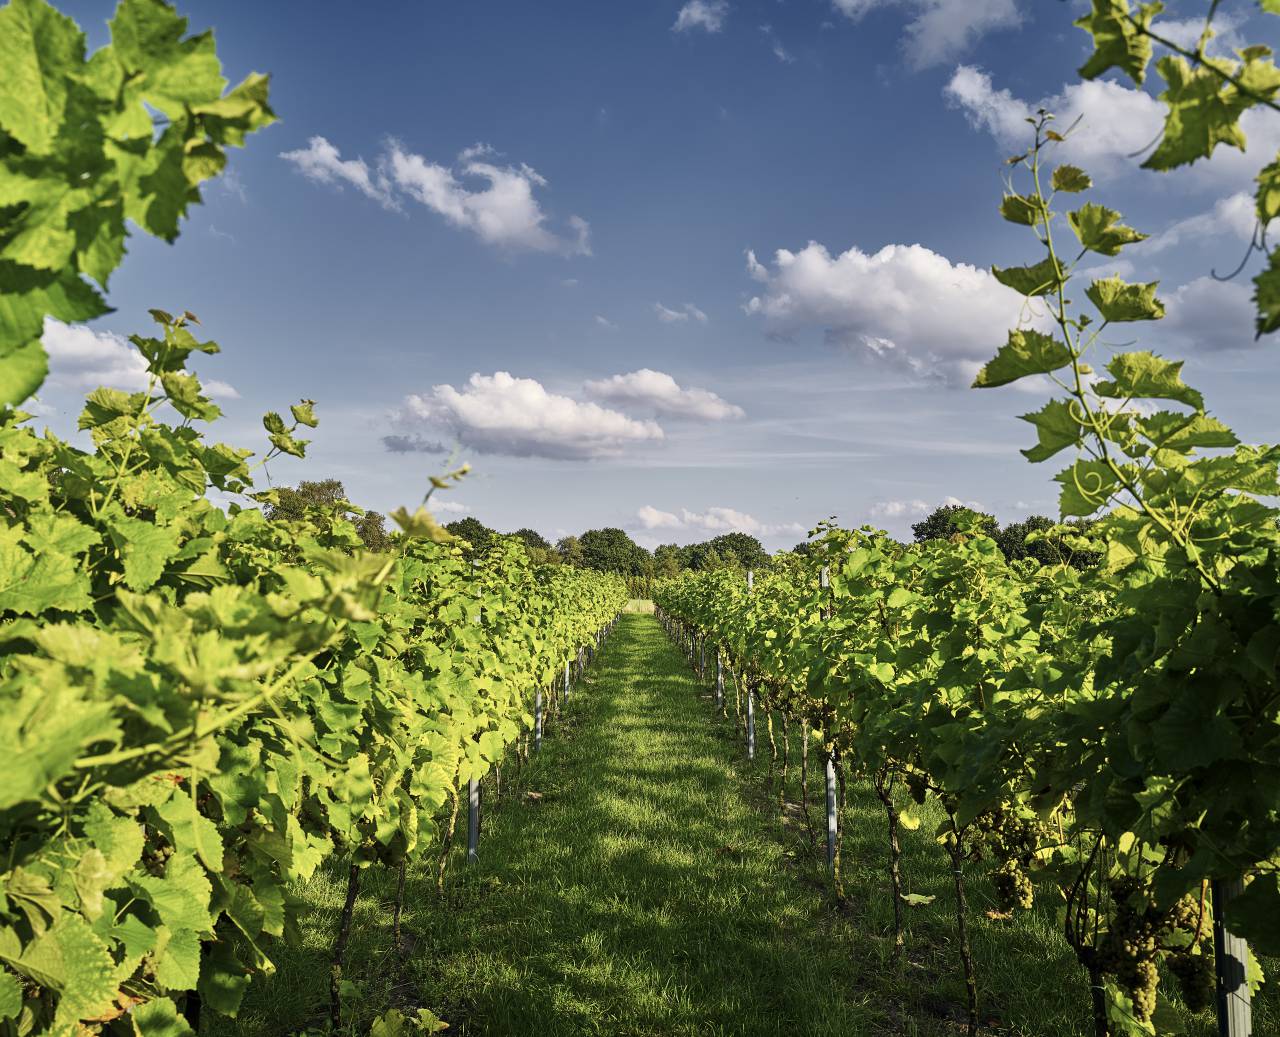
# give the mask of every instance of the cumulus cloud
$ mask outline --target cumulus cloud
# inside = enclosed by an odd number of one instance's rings
[[[1027,314],[1024,297],[1003,286],[986,270],[951,260],[920,245],[888,245],[871,255],[854,247],[834,258],[823,245],[812,242],[801,251],[777,250],[772,270],[748,253],[748,273],[763,285],[760,293],[748,301],[746,311],[762,318],[770,335],[786,339],[808,329],[821,329],[827,341],[874,357],[921,376],[967,385],[981,364],[992,356],[1010,328],[1024,322]]]
[[[149,381],[146,362],[138,350],[122,337],[110,332],[96,332],[84,325],[69,325],[46,316],[43,329],[42,340],[49,358],[49,387],[82,391],[104,386],[129,391],[146,390]],[[201,381],[205,394],[214,399],[237,399],[240,395],[233,386],[222,380]]]
[[[630,373],[615,375],[606,379],[587,381],[584,386],[590,395],[617,403],[649,407],[660,413],[681,417],[712,421],[745,417],[743,409],[727,402],[714,392],[697,388],[682,389],[671,375],[645,368]]]
[[[322,136],[312,136],[306,148],[281,153],[279,157],[291,163],[305,176],[318,182],[350,186],[389,209],[397,209],[398,205],[387,177],[382,172],[371,168],[361,157],[343,160],[337,148]]]
[[[398,421],[407,425],[419,425],[454,439],[466,447],[485,453],[578,460],[618,455],[626,446],[661,441],[664,431],[653,421],[637,420],[592,402],[583,402],[547,391],[538,381],[500,371],[490,375],[474,373],[461,389],[448,385],[435,385],[429,393],[408,395]]]
[[[1221,281],[1204,275],[1181,286],[1163,298],[1166,305],[1166,318],[1150,326],[1148,338],[1156,349],[1166,343],[1174,345],[1174,351],[1247,349],[1255,346],[1254,309],[1249,284],[1238,281]]]
[[[659,320],[665,323],[687,322],[691,319],[704,324],[709,320],[708,315],[692,303],[686,303],[678,309],[672,309],[659,302],[654,302],[654,308]]]
[[[910,13],[902,45],[910,64],[917,68],[932,66],[951,59],[962,53],[990,32],[1018,26],[1023,19],[1016,0],[833,0],[833,7],[855,22],[874,9],[901,8]]]
[[[433,497],[430,503],[430,510],[435,513],[440,514],[463,514],[470,510],[468,506],[460,502],[449,500],[441,501],[437,502]]]
[[[637,510],[636,520],[640,528],[647,530],[697,531],[718,534],[730,532],[741,532],[756,536],[769,536],[782,534],[801,535],[808,531],[801,523],[766,523],[749,514],[727,507],[709,507],[703,512],[696,512],[682,507],[679,513],[664,511],[650,505],[646,505]]]
[[[728,15],[729,5],[727,0],[688,0],[680,9],[671,30],[678,32],[683,32],[698,29],[711,33],[720,32]]]
[[[944,89],[944,98],[964,112],[972,126],[990,133],[1004,151],[1016,154],[1031,144],[1031,132],[1025,120],[1041,107],[1053,113],[1060,130],[1079,122],[1073,133],[1054,151],[1054,158],[1080,165],[1096,178],[1106,178],[1138,170],[1143,157],[1139,154],[1162,132],[1166,108],[1148,92],[1101,79],[1068,84],[1059,93],[1033,102],[1016,97],[1007,89],[996,89],[989,74],[973,66],[960,65]],[[1274,154],[1280,147],[1280,123],[1259,109],[1251,109],[1241,118],[1241,127],[1249,142],[1249,155],[1227,145],[1216,148],[1211,158],[1195,163],[1187,173],[1198,185],[1232,188],[1244,185],[1256,174],[1260,156]]]
[[[920,518],[943,506],[962,506],[975,511],[984,512],[988,510],[982,503],[975,501],[963,501],[953,496],[947,496],[933,505],[921,499],[880,501],[872,504],[869,510],[872,517],[896,519]]]
[[[343,160],[337,148],[324,137],[312,137],[307,148],[280,154],[308,178],[321,182],[350,185],[388,209],[400,209],[405,197],[426,207],[453,226],[474,234],[487,244],[513,251],[536,251],[570,255],[591,255],[589,222],[572,214],[563,233],[553,231],[535,192],[548,186],[547,180],[527,164],[504,165],[497,162],[495,150],[481,143],[461,151],[453,167],[438,163],[406,150],[399,141],[391,141],[376,167],[372,168],[361,158]]]
[[[1163,231],[1132,247],[1133,252],[1155,253],[1186,243],[1197,241],[1228,239],[1243,243],[1252,240],[1257,222],[1257,217],[1254,200],[1247,192],[1240,191],[1221,199],[1209,210],[1178,221]]]

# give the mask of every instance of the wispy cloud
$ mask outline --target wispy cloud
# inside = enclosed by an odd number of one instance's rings
[[[377,165],[372,167],[361,158],[343,159],[338,149],[322,136],[312,137],[307,148],[283,153],[279,156],[294,165],[303,175],[318,182],[350,186],[390,210],[401,210],[405,198],[419,203],[455,227],[469,231],[488,244],[508,250],[557,253],[566,256],[591,254],[589,222],[575,214],[568,217],[564,232],[554,232],[534,192],[549,185],[546,179],[527,164],[498,164],[495,149],[480,143],[461,152],[453,166],[446,166],[409,151],[399,142],[392,140]]]
[[[678,11],[676,20],[672,27],[674,32],[685,32],[697,29],[711,33],[721,32],[728,15],[729,7],[727,0],[688,0]]]
[[[689,322],[691,319],[704,324],[708,323],[709,319],[706,313],[692,303],[686,303],[678,309],[672,309],[659,302],[654,302],[654,308],[659,320],[665,323],[672,323]]]

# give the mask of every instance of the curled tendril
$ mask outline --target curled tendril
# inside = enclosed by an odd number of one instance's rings
[[[1268,249],[1267,240],[1267,225],[1260,220],[1255,223],[1253,234],[1244,254],[1236,268],[1226,275],[1219,275],[1215,269],[1211,268],[1210,274],[1216,281],[1228,281],[1233,279],[1241,273],[1255,251],[1266,253]]]

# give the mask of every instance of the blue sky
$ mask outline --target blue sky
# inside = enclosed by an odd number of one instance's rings
[[[1022,116],[1042,103],[1082,123],[1065,156],[1095,173],[1095,195],[1154,238],[1105,270],[1160,281],[1170,315],[1142,343],[1182,358],[1217,412],[1253,441],[1274,437],[1276,344],[1251,341],[1247,280],[1220,285],[1207,274],[1236,266],[1250,234],[1248,179],[1280,145],[1277,120],[1249,117],[1250,149],[1169,176],[1143,172],[1132,157],[1160,126],[1155,90],[1077,80],[1087,38],[1070,24],[1083,4],[1053,0],[565,0],[529,2],[232,3],[180,2],[194,29],[214,26],[229,78],[269,71],[279,123],[253,138],[171,246],[136,235],[110,290],[116,312],[86,329],[55,327],[46,332],[55,372],[41,400],[44,421],[67,432],[86,385],[137,378],[118,336],[146,328],[146,308],[192,309],[224,350],[200,369],[222,392],[221,439],[261,445],[260,414],[310,396],[322,419],[307,461],[273,464],[274,482],[338,476],[356,502],[382,510],[419,500],[425,479],[456,451],[475,473],[448,497],[444,519],[468,513],[501,530],[530,525],[551,537],[619,524],[648,546],[741,529],[786,548],[822,517],[904,531],[920,513],[949,498],[979,504],[1005,520],[1056,509],[1052,465],[1030,466],[1018,453],[1033,431],[1016,417],[1041,405],[1034,393],[964,389],[1018,310],[984,270],[1034,257],[1029,236],[997,217],[1004,157],[1021,146]],[[1276,36],[1248,4],[1223,3],[1223,44]],[[101,42],[105,5],[86,1],[62,4]],[[1171,4],[1165,28],[1176,34],[1203,3]]]

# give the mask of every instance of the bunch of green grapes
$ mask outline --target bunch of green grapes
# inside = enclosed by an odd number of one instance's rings
[[[1003,808],[998,808],[979,817],[974,825],[985,848],[999,864],[991,876],[1002,910],[1011,911],[1017,908],[1030,909],[1034,902],[1034,887],[1029,872],[1036,853],[1049,839],[1049,826],[1036,816],[1025,816]]]
[[[1176,945],[1165,952],[1165,961],[1171,973],[1177,980],[1187,1008],[1195,1012],[1205,1009],[1213,1002],[1215,991],[1215,973],[1210,941],[1211,926],[1205,924],[1204,898],[1189,894],[1178,902],[1171,915],[1171,926],[1187,935],[1176,941]]]

